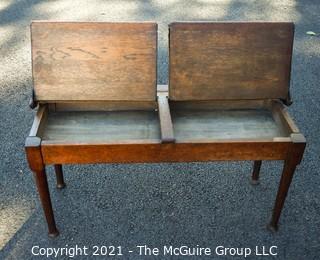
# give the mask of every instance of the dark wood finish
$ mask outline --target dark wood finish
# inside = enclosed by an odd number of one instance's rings
[[[151,141],[147,141],[143,144],[137,140],[136,143],[101,144],[102,143],[92,144],[66,143],[60,144],[56,144],[43,141],[41,147],[45,165],[46,164],[92,163],[137,163],[176,162],[187,162],[204,161],[227,160],[284,160],[291,142],[285,141],[262,141],[248,140],[229,142],[231,141],[213,142],[208,140],[201,143],[197,141],[193,143],[151,143]]]
[[[229,110],[256,109],[260,109],[269,107],[269,103],[268,100],[217,100],[213,101],[209,100],[201,101],[195,100],[197,101],[173,101],[169,100],[171,111],[192,109],[193,110],[202,110],[202,111],[215,109],[216,110],[220,110],[225,109]]]
[[[59,235],[59,232],[56,226],[51,201],[48,185],[47,180],[46,172],[44,167],[42,170],[38,171],[34,171],[34,174],[39,195],[42,205],[46,219],[48,227],[48,233],[50,237],[55,237]]]
[[[169,105],[167,96],[159,94],[158,97],[158,107],[160,123],[161,131],[161,139],[163,143],[167,143],[174,142],[175,140],[174,136],[172,123]]]
[[[297,166],[301,162],[306,144],[306,140],[302,134],[292,134],[292,143],[289,150],[286,158],[284,162],[284,166],[281,178],[277,195],[273,211],[272,218],[268,227],[272,231],[276,231],[278,228],[278,224],[279,220],[289,188],[292,181],[295,170]]]
[[[259,184],[259,175],[261,167],[262,161],[260,160],[258,161],[254,161],[253,171],[251,179],[251,183],[252,185],[256,185]]]
[[[62,165],[60,164],[55,164],[54,167],[56,175],[57,183],[57,185],[56,185],[58,189],[63,189],[66,185],[64,181],[63,173],[62,169]]]
[[[59,232],[56,226],[52,206],[51,201],[44,164],[43,163],[41,152],[41,139],[38,137],[27,137],[25,145],[26,154],[30,169],[34,172],[34,175],[39,195],[42,205],[47,222],[49,234],[50,237],[55,237],[59,235]]]
[[[156,80],[157,32],[157,23],[116,23],[94,22],[34,22],[31,24],[32,46],[33,76],[36,101],[53,101],[110,100],[149,101],[156,100]]]
[[[54,108],[50,110],[54,112],[71,111],[117,111],[140,110],[138,111],[145,110],[155,110],[157,107],[157,102],[155,101],[114,101],[92,102],[84,101],[82,102],[65,102],[53,103]]]
[[[41,149],[41,138],[34,136],[29,136],[26,138],[25,147],[26,155],[29,166],[32,171],[39,171],[43,170],[44,166],[42,158]]]
[[[191,23],[171,23],[170,28],[169,65],[169,96],[171,100],[214,100],[247,99],[287,99],[289,90],[291,62],[294,28],[293,23],[263,22],[231,22]]]

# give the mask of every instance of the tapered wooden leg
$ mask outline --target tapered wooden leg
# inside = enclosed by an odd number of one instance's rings
[[[291,137],[293,141],[292,147],[287,156],[286,160],[285,160],[282,174],[275,203],[271,220],[268,226],[269,230],[274,232],[278,230],[278,224],[279,220],[289,188],[292,181],[293,177],[296,167],[300,162],[302,158],[305,147],[305,138],[300,134],[292,134]]]
[[[60,164],[55,164],[54,166],[56,175],[57,185],[56,185],[58,189],[62,189],[66,186],[64,180],[63,176],[62,165]]]
[[[59,232],[56,226],[50,196],[45,169],[44,169],[40,171],[35,171],[34,174],[39,195],[42,205],[46,219],[48,225],[49,235],[51,237],[55,237],[59,235]]]
[[[277,231],[278,227],[278,223],[285,200],[293,177],[296,166],[296,163],[292,160],[286,160],[284,163],[283,173],[282,174],[280,182],[276,199],[273,212],[272,218],[270,223],[268,227],[271,231]]]
[[[250,182],[252,185],[256,185],[259,184],[259,175],[261,167],[262,162],[261,160],[259,161],[254,161],[254,163],[252,175],[250,181]]]
[[[26,138],[25,149],[27,158],[29,165],[30,169],[33,171],[41,203],[43,208],[47,223],[50,237],[54,237],[58,236],[59,232],[56,226],[50,197],[46,174],[41,152],[41,138],[34,136],[30,136]]]

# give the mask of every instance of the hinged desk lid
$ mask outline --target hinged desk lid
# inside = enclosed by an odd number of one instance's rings
[[[36,101],[82,101],[87,100],[98,101],[112,100],[151,101],[156,99],[156,80],[157,32],[157,25],[153,23],[115,23],[93,22],[35,22],[31,23],[32,43],[33,78],[34,82],[35,97]]]
[[[218,100],[251,99],[287,99],[289,90],[292,48],[294,31],[294,23],[248,22],[218,22],[216,23],[174,23],[170,25],[169,74],[169,94],[171,100]]]

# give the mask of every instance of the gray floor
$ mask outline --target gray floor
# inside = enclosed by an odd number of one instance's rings
[[[62,247],[66,245],[121,245],[127,248],[142,244],[159,247],[166,244],[215,247],[221,245],[228,247],[253,247],[259,245],[278,246],[278,259],[318,259],[320,250],[319,152],[320,70],[320,37],[307,36],[306,31],[320,32],[319,18],[320,6],[316,0],[283,0],[250,1],[222,0],[216,1],[204,0],[192,1],[174,0],[132,1],[72,0],[43,1],[37,0],[0,0],[0,113],[1,117],[0,178],[0,259],[39,259],[31,256],[31,247],[37,245],[44,247]],[[119,20],[156,20],[159,24],[159,64],[158,83],[167,83],[167,23],[176,20],[290,20],[296,23],[292,79],[292,95],[295,103],[288,109],[309,141],[304,159],[296,174],[282,215],[279,232],[273,236],[264,229],[269,219],[281,170],[281,162],[263,163],[261,185],[254,188],[247,183],[251,168],[251,163],[212,163],[133,165],[94,165],[65,167],[67,189],[60,191],[55,190],[52,167],[48,169],[49,180],[56,217],[61,234],[57,239],[48,239],[46,227],[31,174],[27,166],[23,149],[24,139],[28,132],[34,114],[27,106],[31,91],[30,42],[28,26],[32,19],[112,21]],[[143,259],[135,255],[127,255],[124,259]]]

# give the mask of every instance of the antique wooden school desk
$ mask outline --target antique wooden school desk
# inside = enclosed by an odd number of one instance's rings
[[[284,168],[269,228],[276,230],[282,207],[296,167],[301,161],[306,141],[282,105],[290,102],[289,89],[293,31],[293,23],[175,23],[170,25],[169,76],[169,95],[165,86],[159,86],[158,97],[156,91],[157,25],[153,23],[108,23],[48,22],[32,22],[32,53],[34,88],[32,107],[39,107],[25,145],[29,165],[34,174],[47,222],[50,236],[59,235],[54,218],[44,166],[54,164],[58,188],[65,187],[61,164],[106,163],[172,162],[208,161],[221,160],[251,160],[255,162],[252,178],[253,183],[257,183],[262,160],[284,160]]]

